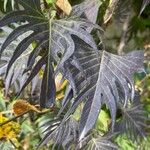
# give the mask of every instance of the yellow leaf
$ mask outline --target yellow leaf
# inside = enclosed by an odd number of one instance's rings
[[[18,100],[14,103],[13,107],[13,111],[16,116],[17,114],[17,116],[22,114],[31,110],[36,112],[40,113],[41,111],[37,109],[34,105],[32,105],[26,101],[24,100]]]
[[[68,0],[57,0],[56,4],[65,14],[69,15],[71,13],[72,9],[72,7]]]
[[[21,130],[20,124],[19,124],[16,122],[12,121],[2,126],[0,126],[0,140],[10,140],[15,141],[13,140],[17,141],[17,139],[16,139],[19,134]],[[10,119],[6,117],[4,117],[0,112],[0,123],[2,123]]]

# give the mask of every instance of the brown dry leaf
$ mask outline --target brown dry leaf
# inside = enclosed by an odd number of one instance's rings
[[[40,113],[41,111],[37,109],[34,105],[32,105],[26,101],[21,99],[17,100],[13,105],[13,111],[16,116],[20,115],[31,110],[36,112]]]
[[[68,0],[57,0],[56,4],[65,14],[70,15],[71,11],[72,11],[72,7]]]

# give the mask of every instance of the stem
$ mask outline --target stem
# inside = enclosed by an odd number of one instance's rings
[[[16,150],[18,148],[11,139],[10,141],[9,139],[10,142],[14,147]]]
[[[30,111],[28,111],[22,114],[12,118],[2,123],[0,123],[0,127],[10,122],[15,120],[20,117],[28,113]]]

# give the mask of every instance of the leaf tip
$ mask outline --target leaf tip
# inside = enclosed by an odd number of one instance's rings
[[[84,128],[83,130],[80,134],[79,139],[79,141],[83,141],[81,140],[85,137],[86,133],[86,130]]]

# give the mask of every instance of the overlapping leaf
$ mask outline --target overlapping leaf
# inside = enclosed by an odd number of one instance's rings
[[[69,81],[68,89],[67,89],[62,103],[62,107],[59,114],[61,114],[68,104],[71,104],[62,122],[57,124],[57,126],[50,126],[46,129],[47,133],[41,144],[42,145],[48,142],[51,138],[54,139],[57,144],[63,144],[62,140],[68,135],[74,135],[72,132],[72,126],[75,122],[71,123],[71,126],[67,124],[68,118],[75,110],[81,102],[85,102],[80,121],[80,135],[79,140],[83,139],[86,134],[92,129],[95,123],[101,109],[101,105],[105,104],[109,108],[112,120],[111,123],[113,132],[116,117],[117,105],[122,102],[124,108],[126,108],[130,98],[133,102],[134,94],[134,85],[133,76],[136,71],[143,71],[143,61],[144,57],[142,51],[135,51],[123,56],[119,56],[103,51],[98,51],[95,43],[92,37],[87,29],[90,27],[100,28],[99,27],[80,18],[83,15],[91,21],[96,22],[86,16],[87,12],[91,12],[90,8],[98,10],[99,5],[97,6],[94,4],[98,1],[87,1],[79,6],[75,6],[72,14],[76,15],[65,19],[57,20],[52,13],[47,12],[48,16],[45,16],[40,7],[40,0],[17,0],[24,8],[24,10],[16,11],[12,12],[4,17],[0,22],[0,27],[4,26],[13,22],[16,22],[20,21],[26,23],[17,28],[11,33],[3,44],[0,53],[1,55],[9,44],[22,34],[31,31],[31,33],[20,42],[14,52],[12,57],[9,61],[7,68],[6,75],[8,76],[11,71],[13,65],[34,41],[37,44],[28,57],[27,67],[22,71],[24,73],[29,71],[29,76],[22,86],[20,92],[29,84],[42,68],[44,69],[43,78],[41,87],[40,102],[41,107],[48,107],[53,106],[55,98],[54,68],[54,64],[57,64],[56,74],[61,71],[63,78]],[[67,144],[71,140],[67,140]]]
[[[112,142],[111,139],[112,138],[109,134],[109,137],[108,135],[104,136],[106,135],[102,136],[98,135],[94,138],[90,138],[90,136],[88,140],[88,137],[86,138],[81,142],[80,143],[81,146],[80,146],[82,150],[118,150],[118,149],[117,145]]]
[[[62,119],[61,117],[57,117],[51,120],[50,118],[46,119],[40,123],[40,129],[42,132],[44,136],[38,147],[40,148],[41,147],[46,144],[51,140],[53,140],[55,143],[53,147],[57,146],[56,145],[60,146],[62,145],[64,149],[69,149],[75,141],[76,142],[77,142],[78,134],[79,130],[78,123],[75,119],[71,118],[66,121],[65,123],[61,123]]]
[[[81,118],[80,125],[80,131],[81,133],[80,138],[81,140],[94,125],[100,111],[102,104],[106,104],[110,111],[112,119],[112,129],[114,128],[115,118],[116,118],[117,102],[122,101],[125,107],[129,98],[133,99],[134,95],[134,85],[133,76],[135,72],[139,71],[143,71],[143,61],[144,57],[142,51],[135,51],[128,54],[124,56],[119,56],[109,53],[105,51],[101,52],[96,51],[82,41],[78,39],[73,39],[79,42],[75,44],[76,50],[74,56],[78,58],[78,60],[82,67],[84,71],[82,72],[76,69],[72,69],[71,63],[65,68],[70,69],[69,74],[67,74],[67,71],[64,71],[66,76],[72,85],[73,84],[72,88],[75,93],[79,93],[71,100],[73,101],[68,114],[75,110],[80,103],[84,100],[86,101]],[[120,99],[118,88],[121,89],[123,99]],[[68,94],[69,97],[69,91]]]
[[[8,74],[7,78],[6,76],[5,89],[7,95],[8,90],[11,85],[14,85],[15,91],[16,93],[19,92],[20,88],[21,88],[23,83],[24,83],[28,76],[28,74],[26,73],[23,75],[22,75],[25,68],[27,64],[27,58],[28,58],[31,51],[32,51],[32,47],[31,46],[25,51],[26,52],[22,54],[20,58],[16,60]],[[16,40],[14,41],[7,47],[6,51],[2,54],[2,56],[0,62],[0,77],[1,75],[4,79],[5,77],[5,76],[8,64],[11,58],[16,47],[20,41],[24,39],[25,36],[26,38],[26,34],[25,34],[21,36]],[[13,30],[13,29],[9,27],[5,27],[4,29],[3,27],[3,34],[0,41],[0,46],[2,45],[6,38]],[[32,89],[31,94],[35,93],[34,92],[40,84],[40,78],[37,76],[33,79],[34,83],[32,81]],[[16,24],[15,26],[17,26]]]
[[[3,44],[1,48],[0,54],[4,53],[3,52],[10,43],[22,34],[28,31],[32,31],[32,33],[21,41],[16,48],[11,59],[10,59],[9,63],[7,67],[6,76],[8,76],[11,68],[14,63],[26,50],[32,42],[36,42],[36,45],[32,52],[29,56],[27,66],[24,71],[32,70],[28,79],[21,88],[21,92],[25,88],[28,83],[33,79],[41,68],[46,64],[48,64],[44,72],[50,73],[48,70],[49,66],[54,67],[52,62],[57,62],[58,66],[57,71],[64,66],[65,61],[71,57],[74,52],[74,43],[72,39],[71,35],[76,35],[84,41],[89,44],[96,50],[97,47],[92,37],[85,29],[86,25],[94,27],[93,23],[88,23],[78,18],[72,20],[71,18],[65,19],[56,20],[49,14],[50,17],[45,17],[41,9],[40,4],[40,0],[26,0],[28,1],[21,0],[17,0],[24,8],[24,10],[16,11],[11,12],[1,19],[0,23],[0,27],[7,25],[11,23],[21,21],[26,22],[25,24],[17,28],[11,33]],[[44,95],[40,98],[40,103],[42,107],[48,107],[54,102],[55,96],[55,90],[53,90],[53,97],[50,96],[51,92],[45,92],[41,89],[41,95]],[[48,87],[44,87],[47,89],[55,89],[55,85],[47,84]],[[41,60],[35,64],[35,59],[41,54]],[[45,62],[43,57],[47,56]],[[46,79],[43,79],[43,84],[45,84],[44,81]],[[47,100],[43,100],[43,96]],[[60,58],[60,54],[63,56]],[[36,67],[36,73],[34,72]],[[48,96],[44,94],[50,94]]]
[[[89,0],[85,0],[84,2],[80,4],[73,7],[73,9],[72,14],[76,16],[86,15],[84,16],[90,21],[94,23],[96,23],[98,12],[101,2],[98,0],[92,0],[94,1]]]

